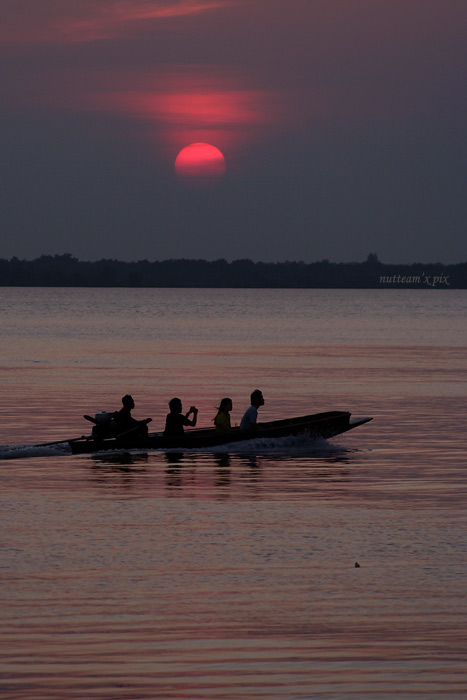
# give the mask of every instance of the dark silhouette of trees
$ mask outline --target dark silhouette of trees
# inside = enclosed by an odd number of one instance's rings
[[[242,259],[231,262],[221,259],[214,261],[186,259],[176,259],[151,262],[147,260],[132,262],[104,259],[93,262],[80,261],[69,253],[62,255],[44,255],[32,261],[21,260],[14,256],[11,260],[0,259],[0,286],[103,287],[172,287],[239,288],[424,288],[467,289],[467,262],[453,265],[415,263],[408,265],[391,265],[380,262],[376,253],[370,253],[365,261],[360,263],[334,263],[327,260],[312,263],[296,262],[266,263]]]

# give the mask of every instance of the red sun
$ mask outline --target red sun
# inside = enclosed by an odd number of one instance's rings
[[[222,178],[226,171],[226,162],[224,156],[220,150],[211,144],[200,142],[189,144],[178,153],[175,162],[175,172],[182,180],[189,180],[193,182],[210,182]]]

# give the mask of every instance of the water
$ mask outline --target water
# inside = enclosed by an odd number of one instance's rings
[[[439,698],[456,700],[467,696],[465,615],[467,611],[465,398],[467,371],[466,291],[419,290],[240,290],[0,289],[2,394],[0,456],[2,532],[1,559],[0,693],[3,700],[142,700],[160,698],[252,700]],[[327,410],[350,410],[355,415],[374,415],[374,421],[328,442],[297,439],[236,446],[235,452],[131,452],[71,457],[66,445],[37,448],[35,444],[78,436],[90,430],[81,415],[119,407],[121,396],[130,391],[136,400],[135,417],[152,416],[154,429],[162,427],[169,398],[179,394],[186,405],[197,404],[200,425],[209,425],[220,397],[233,397],[232,423],[239,422],[252,388],[262,388],[267,403],[259,411],[264,420]]]

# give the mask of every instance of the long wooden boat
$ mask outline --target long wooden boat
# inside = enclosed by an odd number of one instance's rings
[[[206,448],[215,448],[219,446],[254,440],[273,439],[304,434],[312,438],[323,438],[327,439],[348,431],[373,419],[371,418],[351,418],[351,412],[332,411],[286,419],[260,423],[254,431],[243,431],[236,427],[227,432],[217,432],[214,428],[200,429],[187,429],[183,436],[166,437],[162,434],[151,434],[145,437],[136,437],[130,434],[102,439],[98,439],[94,437],[84,437],[68,441],[73,454],[89,453],[107,450],[136,449],[177,449],[184,450]]]

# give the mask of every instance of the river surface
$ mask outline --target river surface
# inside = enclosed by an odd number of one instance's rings
[[[467,292],[446,290],[312,290],[64,289],[0,288],[2,400],[0,434],[1,523],[0,596],[0,695],[3,700],[205,700],[464,699],[467,695],[467,470],[466,405],[467,373]],[[198,426],[210,426],[221,397],[233,398],[232,424],[238,423],[254,388],[261,388],[266,400],[259,417],[268,420],[330,410],[350,410],[354,416],[373,416],[373,421],[328,442],[302,438],[236,445],[235,452],[113,452],[72,457],[66,444],[37,448],[37,444],[88,434],[91,426],[81,416],[119,408],[122,395],[133,394],[136,418],[152,417],[151,430],[162,430],[168,402],[174,395],[199,409]]]

